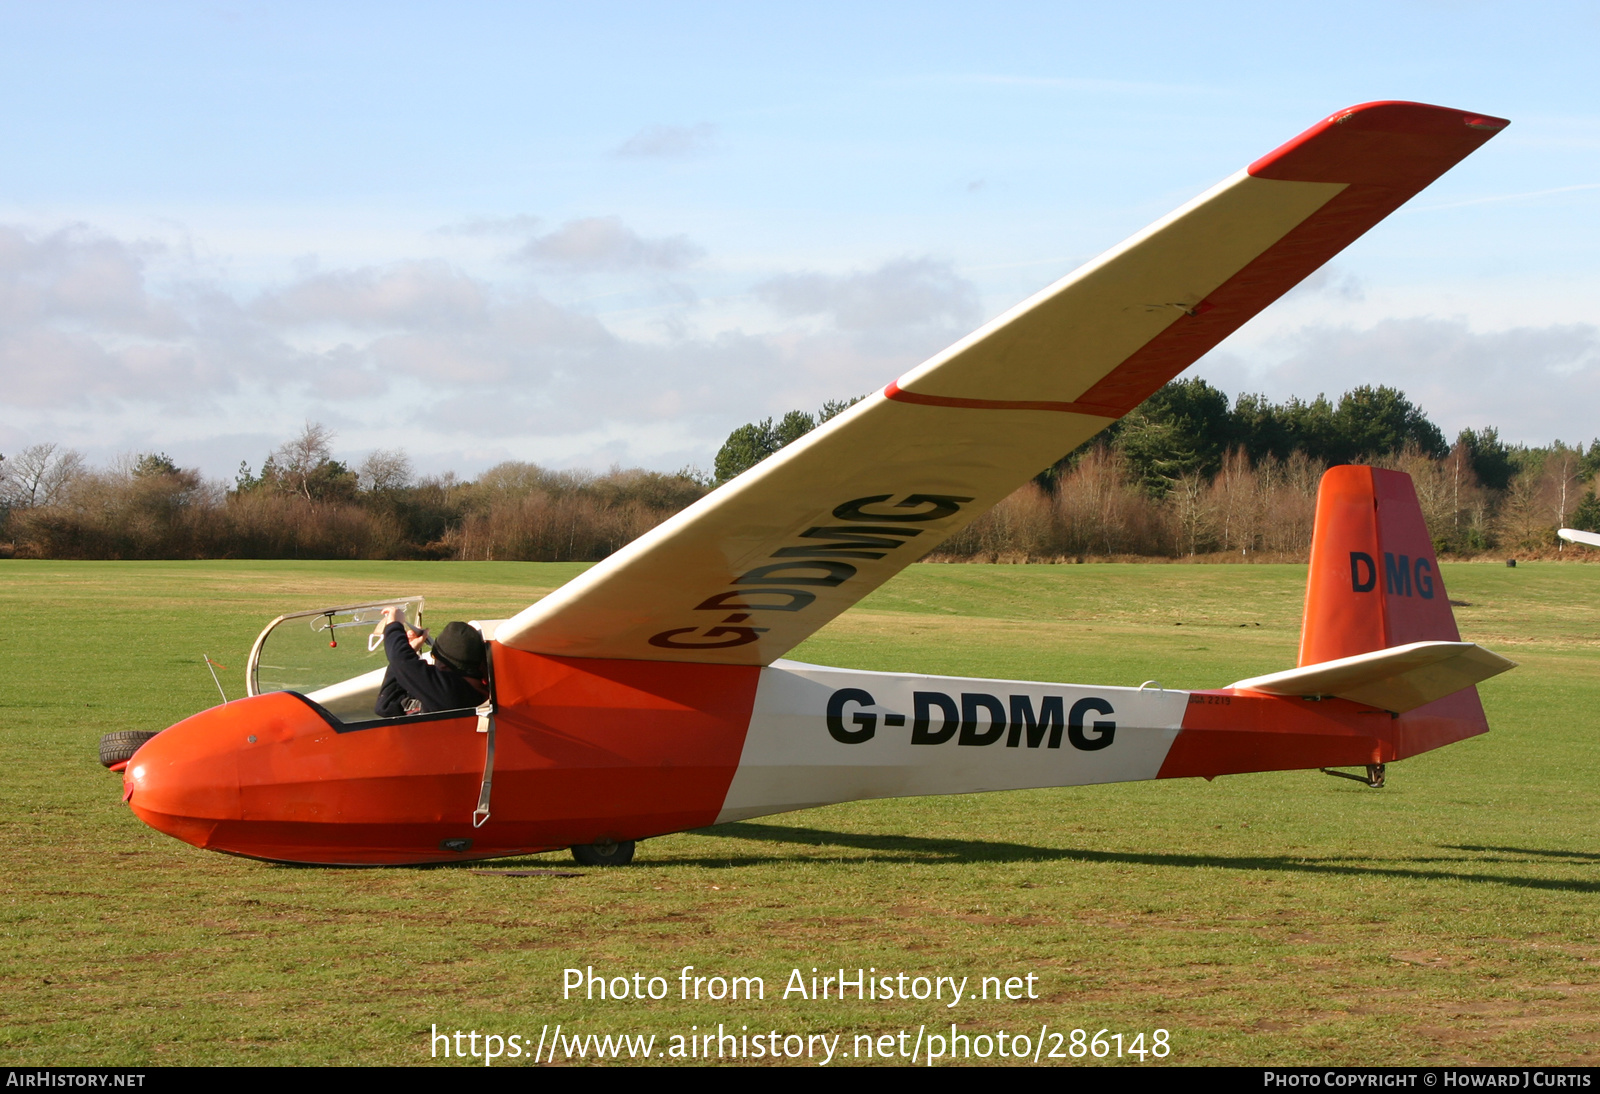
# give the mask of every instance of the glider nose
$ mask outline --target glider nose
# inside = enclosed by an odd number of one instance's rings
[[[137,817],[155,829],[199,847],[207,847],[217,824],[240,818],[238,755],[245,734],[230,704],[199,713],[165,730],[142,746],[124,769],[124,797]]]

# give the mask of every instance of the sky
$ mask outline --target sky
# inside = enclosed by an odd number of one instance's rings
[[[732,427],[873,390],[1334,111],[1364,101],[1406,98],[1511,118],[1506,130],[1189,370],[1228,391],[1308,398],[1375,383],[1401,387],[1448,433],[1493,424],[1512,442],[1587,441],[1600,434],[1600,10],[1587,3],[1117,4],[318,3],[0,3],[0,454],[45,441],[71,446],[96,463],[151,450],[224,479],[314,421],[334,429],[340,458],[403,447],[420,472],[473,474],[508,458],[562,468],[707,468]]]

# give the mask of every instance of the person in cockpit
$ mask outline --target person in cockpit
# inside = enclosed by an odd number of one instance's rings
[[[488,696],[486,646],[479,631],[466,622],[451,621],[435,638],[406,622],[403,606],[384,608],[380,625],[388,666],[373,710],[380,718],[477,707]],[[433,664],[420,657],[421,647],[431,641]]]

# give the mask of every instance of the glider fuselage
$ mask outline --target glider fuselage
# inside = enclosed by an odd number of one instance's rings
[[[404,864],[490,857],[654,836],[724,822],[858,799],[974,792],[1390,762],[1487,729],[1475,693],[1465,692],[1398,716],[1346,700],[1286,698],[1224,689],[1192,692],[866,672],[782,662],[767,668],[542,656],[496,646],[497,709],[490,817],[474,828],[488,741],[473,713],[346,723],[300,696],[285,691],[238,701],[194,715],[145,744],[124,773],[129,805],[149,825],[200,847],[264,859],[335,864]]]

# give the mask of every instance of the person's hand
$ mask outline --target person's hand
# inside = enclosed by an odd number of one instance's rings
[[[426,629],[414,628],[405,620],[405,605],[394,605],[383,608],[375,633],[381,634],[391,623],[399,622],[406,631],[407,640],[413,650],[419,652],[424,644],[428,643],[430,637]]]

